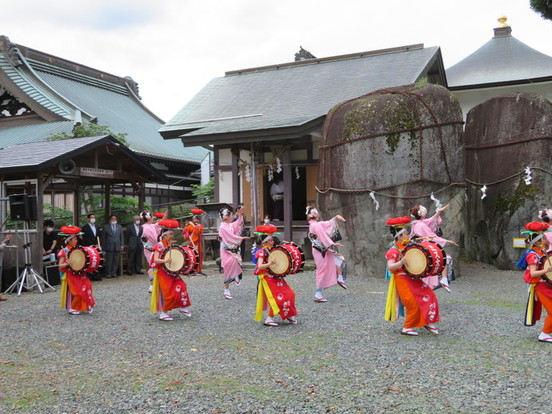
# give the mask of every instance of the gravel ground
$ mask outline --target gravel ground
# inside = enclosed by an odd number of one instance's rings
[[[314,303],[314,276],[312,270],[287,277],[297,294],[299,324],[271,328],[253,320],[256,282],[249,269],[241,286],[233,289],[234,300],[223,299],[222,276],[211,266],[207,277],[195,276],[187,279],[192,302],[193,319],[177,316],[173,322],[162,322],[148,312],[147,277],[130,276],[93,283],[97,306],[93,314],[73,316],[58,308],[59,292],[10,294],[8,301],[0,303],[0,412],[67,413],[296,413],[326,412],[347,413],[417,412],[470,413],[550,413],[550,396],[543,372],[550,372],[552,346],[536,341],[542,324],[529,328],[522,326],[526,288],[519,272],[502,271],[480,263],[461,263],[462,276],[452,284],[452,294],[438,290],[441,309],[440,336],[422,330],[417,338],[399,335],[402,322],[384,322],[383,313],[387,282],[379,277],[349,275],[347,291],[335,286],[326,292],[329,303]]]

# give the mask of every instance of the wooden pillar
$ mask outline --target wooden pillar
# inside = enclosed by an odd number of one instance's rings
[[[140,213],[144,210],[145,198],[145,181],[141,181],[137,183],[139,187],[138,192],[138,207]]]
[[[31,262],[35,271],[41,275],[43,271],[42,262],[43,264],[43,238],[44,234],[43,230],[44,218],[44,210],[43,206],[44,200],[43,196],[45,188],[44,181],[46,177],[42,174],[38,174],[37,178],[36,193],[36,217],[37,221],[36,230],[36,246],[30,250],[34,253],[31,258]]]
[[[219,180],[220,179],[219,172],[219,150],[216,146],[213,148],[214,154],[214,169],[213,173],[214,177],[214,202],[218,203],[220,199],[220,194],[219,189],[220,185]]]
[[[293,219],[292,202],[292,176],[291,155],[291,151],[289,147],[284,149],[283,156],[283,170],[284,192],[284,239],[288,241],[292,241],[293,237],[292,221]]]
[[[75,226],[79,226],[80,214],[80,191],[78,183],[76,183],[73,192],[73,216],[74,220],[73,221]]]
[[[232,157],[231,161],[232,173],[232,203],[234,208],[237,207],[240,203],[239,185],[238,166],[239,152],[239,148],[232,148],[231,153],[231,157]]]
[[[108,222],[109,217],[111,213],[110,199],[111,193],[111,183],[108,181],[106,181],[104,187],[104,219],[105,223],[101,223],[102,225]]]

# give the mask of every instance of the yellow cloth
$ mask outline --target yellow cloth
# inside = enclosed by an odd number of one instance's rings
[[[529,295],[528,301],[527,303],[526,316],[525,325],[530,326],[534,325],[533,317],[535,302],[535,288],[536,284],[530,284],[528,289]]]
[[[67,296],[68,284],[65,271],[61,275],[62,284],[61,282],[60,300],[60,308],[64,309],[66,308],[67,300]]]
[[[160,290],[159,283],[157,275],[157,269],[154,269],[153,272],[154,278],[152,282],[152,290],[150,300],[150,310],[149,308],[150,313],[156,313],[158,310],[158,302]]]
[[[385,308],[385,313],[384,320],[393,322],[396,321],[397,313],[396,308],[397,310],[397,293],[395,279],[395,274],[391,273],[391,277],[390,278],[388,287],[387,298]]]
[[[280,308],[279,308],[270,288],[267,281],[265,279],[265,274],[258,275],[259,281],[257,296],[256,311],[255,317],[254,321],[260,321],[262,318],[264,303],[264,297],[266,296],[269,305],[272,309],[274,315],[280,314]]]

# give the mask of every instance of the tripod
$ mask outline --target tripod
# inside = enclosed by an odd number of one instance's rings
[[[31,259],[31,245],[29,231],[29,225],[28,221],[24,221],[23,234],[23,242],[25,265],[23,270],[16,280],[6,291],[6,293],[11,293],[18,285],[18,296],[20,295],[23,288],[25,286],[27,290],[31,290],[35,287],[38,287],[40,293],[44,293],[41,282],[54,291],[57,290],[51,286],[43,277],[32,268]]]

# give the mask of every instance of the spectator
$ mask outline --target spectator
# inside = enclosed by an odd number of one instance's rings
[[[270,191],[270,195],[273,201],[272,214],[272,220],[277,221],[283,220],[284,216],[283,212],[284,202],[284,187],[281,178],[277,177],[271,186]]]
[[[81,230],[83,232],[81,246],[98,246],[98,239],[100,235],[99,229],[95,226],[96,219],[96,215],[92,213],[87,215],[87,224],[84,225]],[[89,273],[90,279],[94,281],[101,281],[102,279],[100,271],[96,270],[96,271]]]
[[[142,241],[143,229],[141,224],[140,215],[135,215],[133,219],[133,223],[126,228],[125,237],[127,248],[127,275],[140,274],[144,274],[141,270],[143,251],[144,246]]]
[[[1,273],[3,269],[1,268],[3,264],[3,251],[6,246],[10,243],[11,239],[11,234],[7,234],[3,241],[1,242],[0,243],[0,271]],[[0,296],[0,301],[4,301],[8,299],[7,298]]]
[[[43,226],[43,261],[56,261],[55,256],[57,252],[57,232],[54,232],[54,222],[51,220],[45,220]]]
[[[82,237],[82,246],[90,246],[97,245],[97,239],[99,235],[98,229],[95,225],[96,219],[96,215],[91,213],[87,215],[88,222],[82,228],[82,232],[84,233]]]
[[[124,234],[122,226],[118,223],[118,219],[117,215],[113,214],[109,217],[108,223],[103,228],[101,233],[102,247],[105,252],[104,260],[105,278],[113,278],[118,277],[119,257],[120,253],[124,248]]]

